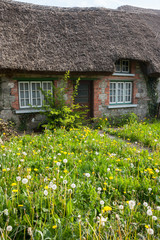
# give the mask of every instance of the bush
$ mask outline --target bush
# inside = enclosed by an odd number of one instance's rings
[[[70,76],[69,71],[64,75],[64,79],[60,82],[60,86],[54,86],[53,84],[53,93],[49,92],[46,92],[41,89],[42,92],[44,96],[44,102],[41,113],[46,116],[46,124],[44,125],[45,129],[46,127],[50,129],[59,128],[63,127],[68,130],[68,129],[73,128],[79,128],[84,123],[87,109],[84,111],[82,111],[82,107],[78,104],[74,104],[74,100],[77,94],[77,91],[80,79],[78,77],[73,90],[73,85],[69,83]],[[71,97],[68,104],[66,104],[66,100],[65,97],[68,92],[72,92]],[[83,108],[84,110],[84,105]]]

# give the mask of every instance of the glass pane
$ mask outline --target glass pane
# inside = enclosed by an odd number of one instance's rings
[[[38,106],[41,105],[41,100],[39,99],[37,99],[37,104]]]
[[[41,89],[40,88],[40,83],[37,83],[37,90]]]
[[[29,99],[26,99],[26,106],[29,106]]]
[[[32,83],[32,90],[35,90],[35,83]]]
[[[48,90],[51,90],[52,88],[52,87],[51,83],[48,83]]]
[[[24,98],[24,91],[21,91],[20,94],[20,98]]]
[[[47,90],[47,83],[43,83],[43,90]]]
[[[35,98],[36,98],[36,92],[34,91],[32,91],[32,97]]]
[[[33,105],[36,105],[36,99],[33,99]]]
[[[20,83],[20,90],[21,90],[25,89],[23,87],[23,83]]]
[[[25,93],[25,98],[29,98],[29,92],[27,90]]]
[[[21,99],[21,106],[25,106],[24,101],[24,99]]]
[[[28,89],[29,84],[27,83],[25,83],[25,90],[29,90]]]
[[[37,97],[40,98],[40,91],[37,91]]]

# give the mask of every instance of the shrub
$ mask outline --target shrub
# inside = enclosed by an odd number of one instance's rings
[[[87,109],[84,111],[82,111],[82,107],[78,104],[74,104],[74,100],[77,94],[77,91],[80,79],[78,78],[75,83],[74,89],[73,90],[73,85],[69,83],[70,76],[69,71],[64,75],[64,79],[61,81],[59,86],[54,86],[53,84],[53,93],[49,92],[46,93],[46,92],[41,89],[42,92],[44,96],[44,102],[41,113],[45,115],[46,117],[46,124],[43,126],[50,129],[59,128],[63,127],[68,130],[68,129],[82,126],[85,120],[85,116]],[[68,92],[72,92],[71,97],[68,103],[66,103],[66,101],[65,97]],[[84,105],[83,108],[84,110]]]

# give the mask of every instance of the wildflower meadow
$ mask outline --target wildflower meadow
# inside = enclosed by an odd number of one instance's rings
[[[62,240],[72,239],[77,240],[96,240],[111,239],[115,240],[152,239],[160,239],[160,193],[159,189],[160,177],[160,153],[156,148],[151,153],[144,149],[139,149],[126,142],[119,139],[115,140],[110,138],[105,134],[99,134],[98,130],[92,130],[88,128],[74,129],[67,131],[64,128],[51,131],[46,130],[45,133],[37,135],[26,135],[12,138],[7,142],[0,146],[0,239],[24,240],[28,239],[37,240],[57,239]],[[159,141],[159,137],[155,138]]]

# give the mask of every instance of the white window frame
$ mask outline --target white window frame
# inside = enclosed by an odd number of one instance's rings
[[[40,101],[41,101],[40,105],[33,105],[32,90],[32,83],[40,83],[40,88],[44,89],[43,88],[43,83],[51,83],[51,88],[50,90],[48,89],[47,88],[47,92],[50,91],[52,92],[53,91],[52,86],[52,81],[19,81],[18,84],[19,101],[20,110],[21,109],[25,109],[33,107],[31,106],[36,107],[42,107],[43,101],[44,101],[44,97],[42,93],[41,92],[40,90]],[[20,84],[24,83],[23,84],[27,83],[29,87],[28,90],[29,88],[29,106],[22,106],[21,103],[21,97],[20,92],[21,92],[20,88]],[[24,100],[25,102],[25,97]],[[37,97],[36,98],[37,100]]]
[[[119,104],[131,104],[132,102],[132,89],[133,85],[132,87],[133,83],[130,81],[131,82],[121,81],[112,81],[114,82],[110,82],[110,90],[109,103],[110,105]],[[119,82],[121,84],[123,84],[123,101],[118,101],[118,86]],[[111,102],[111,84],[115,84],[115,99],[114,103],[112,100]],[[126,86],[128,84],[130,84],[130,95],[126,95]],[[130,101],[126,101],[126,96],[128,97],[128,96],[130,97]],[[112,96],[114,96],[113,94]]]
[[[130,72],[130,61],[128,60],[122,59],[124,60],[118,60],[117,62],[120,61],[120,70],[119,71],[115,70],[115,73],[120,73],[129,74]],[[124,62],[128,62],[128,71],[124,71],[123,68]],[[116,62],[115,64],[116,67]]]

